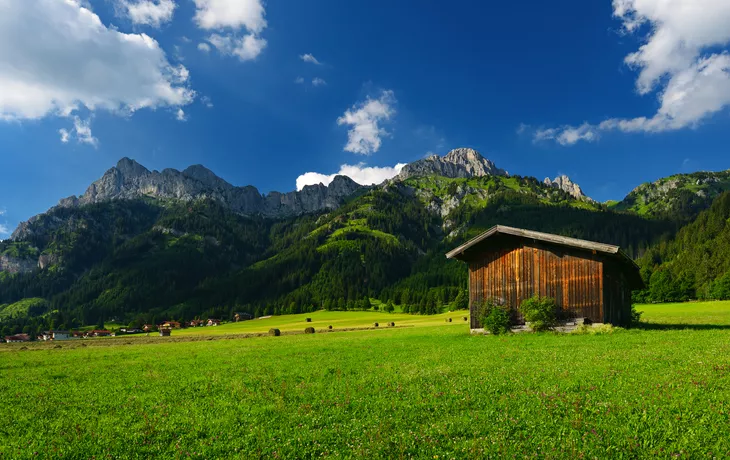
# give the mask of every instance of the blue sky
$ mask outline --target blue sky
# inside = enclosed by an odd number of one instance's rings
[[[80,193],[122,157],[130,156],[151,169],[178,168],[201,162],[234,185],[255,185],[261,192],[284,191],[345,169],[358,181],[375,180],[393,173],[393,166],[462,146],[474,148],[511,173],[545,178],[567,173],[597,200],[620,199],[639,183],[680,172],[728,169],[730,84],[730,5],[724,0],[581,0],[516,2],[375,0],[267,0],[7,0],[0,9],[0,238],[31,216],[47,209],[63,197]]]

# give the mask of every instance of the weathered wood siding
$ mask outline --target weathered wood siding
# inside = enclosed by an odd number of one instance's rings
[[[550,246],[535,242],[515,241],[508,240],[507,244],[494,246],[482,252],[469,262],[469,275],[471,323],[471,328],[480,328],[477,309],[486,299],[494,299],[516,311],[521,302],[537,294],[554,298],[562,310],[572,316],[589,318],[595,322],[604,322],[604,276],[603,272],[604,262],[600,257],[590,252]],[[624,296],[617,291],[615,295]]]

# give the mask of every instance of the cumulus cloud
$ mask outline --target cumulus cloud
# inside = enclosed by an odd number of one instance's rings
[[[159,27],[163,24],[171,21],[177,4],[172,0],[149,0],[131,1],[121,0],[120,5],[125,14],[134,24],[147,25],[154,27]]]
[[[0,107],[0,120],[30,120],[43,118],[50,115],[74,117],[74,130],[79,141],[95,145],[97,141],[91,134],[88,123],[73,115],[75,111],[85,108],[92,112],[102,110],[128,115],[143,108],[178,107],[191,103],[195,94],[188,86],[188,71],[183,67],[170,64],[158,43],[146,34],[126,34],[103,25],[99,17],[76,0],[59,1],[55,0],[9,0],[0,2]]]
[[[207,53],[211,51],[211,47],[208,43],[202,42],[197,45],[198,50]]]
[[[187,117],[184,111],[180,107],[176,113],[176,118],[177,120],[182,122],[187,121]]]
[[[317,65],[321,65],[321,62],[316,59],[312,54],[308,53],[299,56],[302,61],[310,63]]]
[[[194,0],[196,6],[195,21],[201,29],[220,32],[211,34],[208,38],[209,42],[224,55],[235,56],[244,61],[253,60],[263,51],[268,42],[259,36],[266,27],[265,12],[262,0]]]
[[[730,2],[722,0],[613,0],[614,16],[622,21],[623,31],[629,35],[647,31],[641,48],[625,57],[625,64],[639,72],[636,83],[637,92],[642,95],[657,93],[660,106],[654,115],[634,118],[610,118],[594,125],[570,126],[555,129],[539,130],[535,133],[535,141],[542,138],[553,139],[564,145],[572,145],[580,141],[593,141],[599,138],[598,133],[604,131],[659,133],[693,127],[730,105],[730,53],[725,49],[730,41]]]
[[[60,139],[62,143],[68,143],[68,142],[70,139],[70,135],[69,131],[63,128],[61,129],[58,130],[58,131],[60,135]]]
[[[263,50],[267,44],[266,40],[256,37],[255,35],[249,34],[242,37],[237,37],[231,34],[226,35],[213,34],[208,37],[208,41],[223,55],[234,56],[238,57],[242,61],[254,60]]]
[[[90,125],[90,119],[82,120],[78,117],[74,117],[74,131],[79,142],[82,143],[88,144],[95,147],[98,146],[98,139],[93,136]]]
[[[396,102],[393,91],[384,90],[378,99],[367,98],[366,100],[355,105],[337,120],[338,125],[345,125],[350,126],[347,143],[343,150],[358,154],[369,155],[378,151],[382,144],[381,138],[390,134],[380,125],[391,119],[395,113],[394,106]]]
[[[316,87],[319,86],[324,86],[327,84],[325,80],[319,77],[315,77],[312,81],[312,85]]]
[[[397,164],[393,167],[368,167],[363,163],[355,165],[342,165],[337,173],[328,175],[314,172],[309,172],[301,175],[297,178],[296,183],[297,190],[301,190],[307,185],[315,185],[320,184],[329,185],[337,175],[347,176],[360,185],[371,185],[378,184],[397,175],[405,165],[401,163]]]
[[[89,119],[84,120],[77,116],[73,116],[73,127],[70,129],[63,128],[58,130],[61,142],[65,144],[68,143],[71,139],[75,139],[79,143],[89,145],[93,147],[98,147],[99,143],[98,139],[93,136],[91,128],[91,120]]]
[[[0,237],[6,237],[10,235],[10,231],[7,225],[5,224],[0,224]]]

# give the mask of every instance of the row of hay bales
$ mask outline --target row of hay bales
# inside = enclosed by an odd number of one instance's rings
[[[280,336],[281,334],[280,329],[275,328],[271,328],[268,334],[271,336]],[[316,333],[315,327],[307,327],[304,331],[305,334],[312,334]],[[391,322],[387,323],[387,327],[395,327],[395,322]],[[373,327],[379,327],[379,323],[373,323]],[[333,329],[333,325],[329,325],[328,327],[329,331]],[[311,322],[311,318],[307,318],[305,322]]]
[[[452,322],[452,318],[446,318],[446,320],[445,321],[450,323]],[[463,321],[468,321],[468,317],[464,316],[463,318],[462,316]]]

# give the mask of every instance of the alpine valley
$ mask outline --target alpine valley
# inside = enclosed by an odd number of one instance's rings
[[[124,157],[80,196],[62,199],[56,207],[19,225],[10,239],[0,243],[0,327],[5,333],[33,332],[50,327],[65,329],[111,321],[139,324],[198,317],[230,318],[238,311],[258,316],[332,309],[370,309],[373,304],[400,305],[405,312],[429,314],[464,305],[466,266],[446,259],[443,253],[497,223],[620,245],[637,261],[649,288],[634,294],[641,301],[669,301],[696,298],[730,299],[730,171],[679,175],[640,185],[621,202],[597,203],[566,176],[542,180],[507,173],[472,149],[461,148],[405,165],[398,176],[377,186],[364,187],[341,175],[328,185],[305,186],[300,192],[260,194],[254,186],[235,187],[202,166],[156,172]]]

